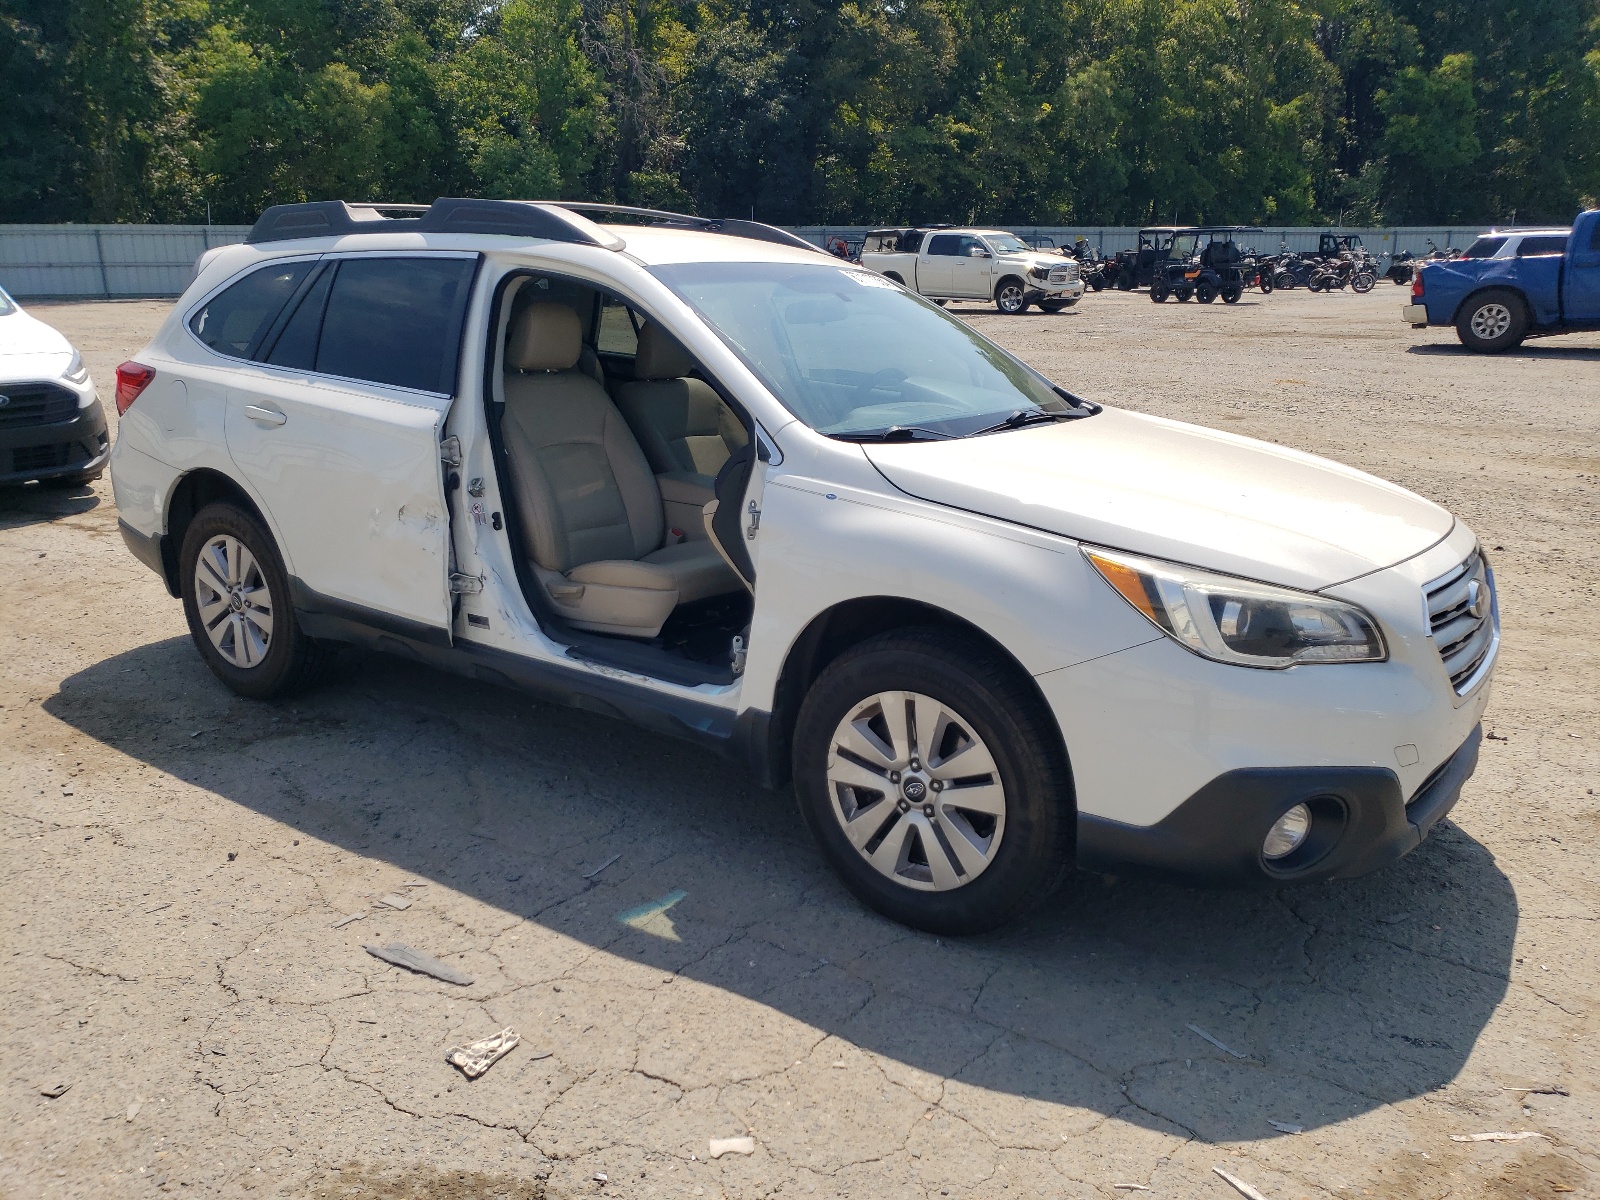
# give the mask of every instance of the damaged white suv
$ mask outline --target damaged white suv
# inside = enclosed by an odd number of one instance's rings
[[[426,209],[322,203],[269,209],[243,245],[212,251],[155,339],[117,374],[121,427],[110,466],[126,544],[182,599],[198,651],[233,690],[266,699],[306,683],[332,643],[357,642],[687,738],[744,762],[769,786],[790,779],[822,851],[861,899],[902,922],[946,933],[992,928],[1040,900],[1072,865],[1275,883],[1359,874],[1402,856],[1427,835],[1471,775],[1499,637],[1492,576],[1472,533],[1435,504],[1349,468],[1239,437],[1098,406],[1070,393],[908,290],[762,226],[590,205],[442,199]]]

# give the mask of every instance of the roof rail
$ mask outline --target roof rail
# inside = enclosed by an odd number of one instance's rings
[[[640,207],[613,204],[558,200],[545,203],[579,213],[597,213],[606,216],[642,217],[649,224],[686,228],[763,241],[824,253],[818,247],[795,234],[760,222],[729,218],[710,218]]]
[[[428,205],[326,201],[273,206],[264,211],[245,239],[250,244],[318,237],[403,232],[493,234],[600,246],[614,251],[625,248],[625,241],[576,213],[541,202],[460,198],[441,198]]]
[[[493,234],[599,246],[614,250],[625,249],[625,241],[584,215],[639,217],[651,224],[694,229],[770,242],[820,252],[816,246],[787,231],[754,221],[706,218],[639,207],[586,202],[439,198],[432,205],[327,201],[272,206],[261,214],[245,240],[251,244],[318,237],[401,232]]]

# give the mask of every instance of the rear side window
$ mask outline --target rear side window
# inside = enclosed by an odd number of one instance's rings
[[[335,270],[331,264],[310,287],[279,335],[265,361],[274,365],[309,370],[315,367],[322,319]]]
[[[315,262],[275,263],[258,269],[214,296],[190,321],[190,328],[203,343],[219,353],[242,358],[250,356]]]
[[[961,238],[957,235],[942,234],[935,236],[929,240],[926,251],[928,255],[955,256],[959,253]]]
[[[1568,240],[1566,236],[1542,235],[1523,238],[1516,251],[1518,257],[1526,257],[1563,254]]]
[[[384,258],[340,260],[330,287],[316,348],[315,370],[332,375],[446,394],[454,391],[461,328],[476,260],[459,258]]]
[[[1472,259],[1493,257],[1505,243],[1506,239],[1502,237],[1483,237],[1476,240],[1463,254],[1464,258]]]

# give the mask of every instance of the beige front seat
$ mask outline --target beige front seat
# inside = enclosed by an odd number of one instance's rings
[[[687,377],[694,363],[676,339],[652,322],[646,322],[639,331],[633,381],[618,387],[617,400],[656,474],[690,473],[714,479],[732,453],[747,444],[747,432],[713,389],[705,381]]]
[[[514,319],[505,344],[505,406],[501,427],[526,547],[538,578],[556,611],[579,628],[643,638],[654,637],[675,607],[684,602],[740,591],[742,584],[708,541],[662,545],[665,528],[661,494],[643,453],[603,388],[577,368],[582,345],[579,318],[562,303],[533,303]]]

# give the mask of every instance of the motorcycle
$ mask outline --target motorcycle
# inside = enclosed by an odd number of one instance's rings
[[[1408,251],[1396,251],[1389,256],[1389,264],[1383,275],[1397,286],[1410,284],[1415,274],[1415,264],[1412,254]]]

